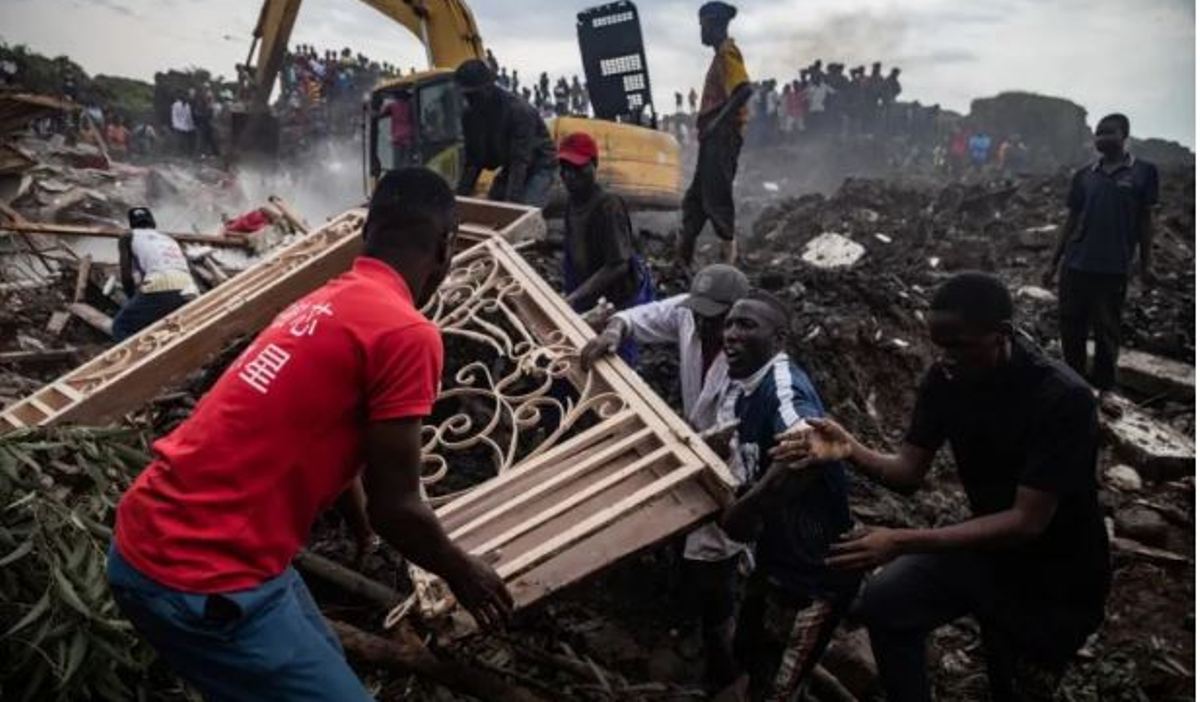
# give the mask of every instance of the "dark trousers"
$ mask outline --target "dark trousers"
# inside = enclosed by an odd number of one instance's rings
[[[694,618],[700,622],[705,652],[705,677],[711,690],[716,691],[724,688],[736,679],[738,672],[733,651],[733,633],[737,594],[738,566],[741,556],[735,556],[718,561],[683,560],[683,569],[685,594],[688,607]]]
[[[169,314],[193,299],[192,297],[186,297],[177,291],[147,293],[139,292],[119,311],[113,321],[113,337],[118,342],[122,341]]]
[[[720,127],[712,134],[700,141],[696,171],[682,203],[682,243],[681,250],[685,261],[690,263],[695,248],[695,244],[706,222],[711,221],[715,235],[724,241],[733,241],[735,233],[735,208],[733,194],[733,185],[736,175],[742,140],[736,126],[725,125]]]
[[[1067,364],[1099,390],[1103,391],[1112,389],[1116,383],[1116,371],[1121,335],[1121,317],[1127,290],[1127,275],[1092,273],[1064,268],[1061,275],[1059,290],[1060,331],[1064,358]],[[1086,343],[1090,330],[1095,335],[1095,351],[1091,374],[1087,369],[1087,354]]]
[[[1051,701],[1068,659],[1096,626],[1087,618],[1061,608],[1018,603],[997,585],[998,570],[989,558],[970,553],[904,555],[868,580],[850,616],[867,625],[880,678],[889,702],[928,702],[932,700],[926,669],[926,637],[931,630],[970,614],[980,623],[992,702]]]

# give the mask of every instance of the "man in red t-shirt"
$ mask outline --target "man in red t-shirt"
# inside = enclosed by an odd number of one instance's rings
[[[437,396],[443,358],[440,330],[417,311],[436,290],[448,270],[456,227],[455,197],[442,179],[427,168],[406,168],[385,174],[372,199],[364,231],[364,251],[350,270],[284,310],[225,372],[185,423],[154,444],[155,460],[143,471],[118,506],[114,545],[109,554],[108,578],[120,609],[177,673],[211,699],[340,700],[369,699],[290,562],[302,546],[316,517],[361,477],[369,525],[411,562],[444,578],[459,600],[484,627],[504,621],[513,606],[503,583],[491,568],[453,544],[420,494],[421,425]]]

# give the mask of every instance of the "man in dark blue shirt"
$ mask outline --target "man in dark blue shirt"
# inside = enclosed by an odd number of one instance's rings
[[[852,598],[860,578],[856,574],[834,571],[824,563],[830,545],[851,526],[843,464],[832,460],[800,473],[771,463],[770,454],[780,433],[824,414],[822,403],[806,374],[783,351],[788,324],[786,307],[768,293],[753,290],[748,297],[734,304],[725,321],[725,351],[734,385],[721,414],[734,410],[738,423],[733,462],[739,462],[747,489],[724,515],[723,525],[731,538],[755,543],[755,571],[749,581],[737,627],[736,648],[748,676],[751,700],[791,700],[816,663]]]
[[[1096,126],[1095,145],[1102,157],[1074,173],[1067,201],[1069,214],[1051,264],[1043,279],[1049,288],[1061,267],[1059,290],[1060,331],[1065,361],[1103,395],[1115,385],[1117,356],[1119,352],[1121,315],[1126,295],[1128,277],[1134,261],[1140,251],[1139,270],[1143,284],[1150,285],[1155,281],[1152,267],[1153,209],[1158,202],[1159,184],[1157,167],[1135,157],[1124,148],[1129,134],[1129,119],[1119,113],[1105,116]],[[1095,354],[1092,372],[1088,375],[1086,344],[1089,328],[1095,333]]]

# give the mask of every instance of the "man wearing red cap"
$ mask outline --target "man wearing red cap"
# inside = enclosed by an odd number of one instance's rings
[[[593,308],[602,298],[620,310],[654,300],[654,287],[648,269],[636,249],[630,219],[624,201],[618,196],[608,192],[597,182],[598,148],[593,138],[584,133],[572,133],[562,140],[557,151],[561,177],[569,196],[564,221],[565,228],[563,266],[565,291],[568,303],[579,312]],[[630,340],[620,346],[619,354],[629,365],[635,365],[637,358],[636,345]]]

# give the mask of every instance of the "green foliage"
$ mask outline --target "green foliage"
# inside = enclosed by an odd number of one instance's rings
[[[144,696],[153,655],[117,610],[105,578],[106,557],[116,502],[123,490],[148,461],[141,439],[131,430],[72,428],[48,430],[25,430],[0,437],[0,700],[26,700],[131,699]]]

